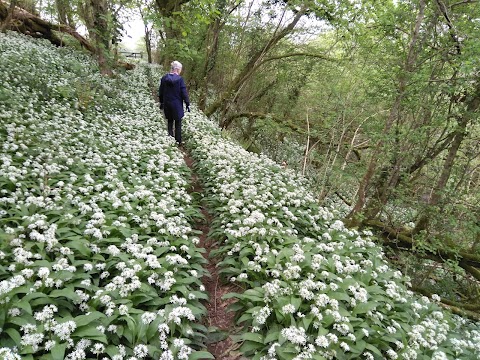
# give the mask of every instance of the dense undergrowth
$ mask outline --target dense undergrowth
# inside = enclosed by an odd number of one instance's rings
[[[84,55],[14,34],[0,34],[0,141],[2,145],[0,156],[0,359],[203,359],[211,357],[204,349],[205,328],[199,321],[206,311],[200,300],[208,298],[200,280],[205,272],[196,234],[190,225],[201,215],[187,191],[191,175],[172,139],[166,136],[159,113],[148,89],[143,68],[110,78],[100,77],[97,67]],[[237,338],[247,359],[472,359],[480,357],[480,330],[478,325],[444,311],[432,300],[414,296],[407,286],[408,280],[387,265],[380,249],[371,240],[371,234],[346,229],[331,211],[319,207],[301,177],[283,169],[267,158],[251,154],[222,137],[218,129],[196,110],[185,118],[187,144],[206,192],[204,199],[213,217],[210,236],[218,241],[217,254],[224,277],[246,289],[245,293],[228,295],[238,299],[233,307],[245,332]]]
[[[165,135],[159,112],[145,85],[147,81],[141,70],[111,78],[102,77],[93,61],[79,53],[53,47],[48,43],[13,34],[0,34],[0,122],[0,187],[0,345],[0,358],[47,359],[181,359],[210,358],[209,354],[202,351],[205,328],[197,321],[206,311],[200,300],[208,298],[199,279],[204,275],[202,251],[194,245],[199,241],[189,222],[200,215],[187,192],[190,173],[173,141]]]
[[[317,201],[308,191],[304,180],[291,171],[286,171],[268,158],[249,153],[234,143],[223,138],[214,124],[198,113],[188,117],[186,123],[188,146],[196,162],[197,169],[206,191],[206,201],[214,218],[210,235],[219,241],[218,256],[224,258],[220,265],[226,278],[243,286],[246,292],[230,295],[238,299],[232,308],[238,312],[238,322],[245,326],[246,332],[237,339],[243,342],[241,350],[254,359],[451,359],[474,359],[480,356],[480,327],[443,310],[431,299],[416,296],[407,288],[408,280],[387,264],[379,247],[371,241],[372,233],[349,230],[327,209],[319,207]]]

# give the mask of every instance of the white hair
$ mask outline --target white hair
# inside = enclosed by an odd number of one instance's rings
[[[182,64],[178,61],[173,61],[171,64],[171,71],[173,71],[177,69],[180,70],[182,69]]]

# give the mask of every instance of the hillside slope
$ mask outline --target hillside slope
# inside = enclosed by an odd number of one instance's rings
[[[2,146],[0,157],[0,302],[0,341],[2,358],[20,358],[16,355],[6,356],[14,350],[24,359],[43,359],[210,358],[210,354],[202,351],[205,329],[198,320],[206,310],[200,301],[207,298],[201,279],[204,274],[202,250],[196,247],[198,239],[189,223],[200,215],[187,192],[190,175],[182,156],[171,139],[165,135],[159,112],[146,86],[146,78],[141,70],[111,78],[102,77],[93,62],[81,54],[14,34],[0,35],[0,77],[2,81],[0,96],[0,142]]]
[[[112,78],[101,77],[94,63],[81,54],[16,34],[0,34],[0,122],[0,187],[0,347],[0,357],[30,359],[207,359],[213,357],[206,350],[205,305],[208,295],[201,281],[206,272],[197,232],[192,225],[201,217],[198,205],[189,193],[191,174],[172,138],[167,137],[159,110],[150,95],[144,68]],[[233,339],[239,342],[244,356],[253,359],[480,359],[480,326],[441,309],[432,298],[418,297],[408,290],[408,280],[388,265],[370,233],[347,229],[328,209],[320,208],[301,177],[285,170],[266,157],[253,155],[222,135],[216,126],[195,109],[185,117],[186,148],[195,161],[194,168],[204,189],[202,206],[208,207],[212,220],[209,236],[218,242],[216,250],[210,253],[220,259],[220,274],[246,291],[227,295],[238,300],[233,306],[244,333]]]

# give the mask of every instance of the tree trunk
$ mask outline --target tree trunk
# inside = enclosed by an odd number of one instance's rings
[[[417,254],[420,256],[426,256],[431,259],[439,262],[454,261],[458,261],[459,266],[463,268],[480,282],[480,256],[474,253],[459,251],[445,247],[447,248],[432,250],[423,249],[421,254]],[[381,231],[381,234],[384,240],[383,244],[392,248],[402,250],[406,250],[414,252],[415,244],[415,240],[411,235],[405,234],[377,220],[365,220],[362,224],[363,226],[373,228]]]
[[[398,89],[398,93],[393,104],[382,133],[384,138],[390,136],[390,131],[393,126],[399,119],[401,115],[401,106],[406,93],[408,78],[408,74],[412,73],[417,56],[417,45],[419,37],[421,25],[425,15],[425,0],[420,0],[418,12],[413,29],[406,59],[404,64],[403,71],[399,76]],[[372,180],[376,172],[379,158],[383,156],[385,140],[381,138],[374,147],[366,172],[361,181],[357,193],[357,200],[353,208],[347,217],[354,223],[358,221],[357,217],[364,209],[367,199],[367,193],[368,189],[371,185]],[[367,207],[371,214],[378,212],[379,201],[378,197],[371,200]],[[384,177],[383,181],[387,181]]]
[[[213,104],[208,107],[205,113],[208,116],[210,116],[219,110],[222,106],[225,107],[229,106],[228,102],[234,97],[248,79],[258,70],[261,65],[261,61],[266,54],[281,40],[291,33],[299,21],[306,12],[308,8],[304,7],[296,13],[294,19],[286,27],[279,31],[276,31],[272,37],[260,50],[253,54],[249,61],[235,78],[225,91],[219,97]]]
[[[219,46],[219,37],[221,26],[223,26],[219,17],[217,17],[213,23],[209,26],[209,30],[207,32],[205,61],[203,70],[200,78],[202,83],[201,83],[199,100],[198,104],[200,109],[203,111],[205,110],[208,93],[208,81],[210,73],[214,69],[218,50]],[[210,37],[213,39],[210,42]]]
[[[150,31],[146,25],[145,28],[145,43],[147,55],[147,60],[149,64],[153,63],[152,53],[151,40],[151,29]]]
[[[205,111],[208,94],[208,88],[210,74],[211,74],[215,67],[219,46],[219,36],[221,31],[225,24],[224,17],[226,15],[230,15],[236,9],[237,9],[240,3],[234,4],[230,9],[226,9],[226,0],[217,0],[216,5],[219,12],[214,21],[209,25],[204,46],[205,50],[205,56],[204,65],[201,76],[199,77],[201,82],[200,87],[200,92],[198,104],[199,108],[203,111]]]
[[[0,30],[1,32],[5,33],[9,26],[12,19],[14,10],[16,6],[17,1],[15,0],[10,0],[10,4],[8,9],[5,8],[3,4],[0,3],[0,17],[2,20],[2,24]]]
[[[146,19],[143,11],[141,6],[138,6],[138,9],[144,24],[145,43],[147,55],[147,60],[149,64],[153,63],[152,52],[151,40],[151,36],[153,29],[149,29],[147,19]]]
[[[71,26],[73,25],[71,21],[71,13],[70,2],[67,0],[55,0],[56,9],[57,9],[58,20],[60,24]]]
[[[182,36],[180,30],[173,25],[179,22],[177,19],[178,17],[177,13],[181,11],[181,6],[184,4],[189,2],[189,0],[155,0],[156,7],[160,16],[166,19],[170,19],[164,29],[165,35],[165,39],[164,37],[166,47],[164,52],[161,57],[162,64],[165,68],[169,68],[169,65],[172,60],[175,60],[171,58],[177,53],[177,49],[175,48]]]
[[[95,54],[95,48],[82,36],[73,29],[64,25],[58,25],[50,23],[24,10],[17,7],[11,14],[11,18],[17,21],[16,27],[11,29],[34,37],[39,37],[46,38],[55,45],[59,46],[63,46],[62,40],[55,35],[53,31],[54,30],[67,33],[80,42],[81,46],[85,48],[92,53]],[[8,12],[4,3],[0,0],[0,20],[5,21]]]
[[[432,193],[427,203],[427,211],[422,214],[419,218],[413,232],[415,234],[428,228],[429,218],[428,209],[439,204],[442,198],[442,194],[445,189],[452,172],[456,158],[462,143],[467,133],[467,128],[470,122],[475,118],[474,115],[478,110],[480,106],[480,83],[478,83],[475,93],[468,99],[464,99],[467,101],[467,107],[466,111],[461,118],[457,120],[457,127],[454,132],[454,136],[446,158],[441,172],[437,182],[432,190]]]
[[[90,0],[89,4],[91,8],[93,16],[93,29],[89,30],[90,35],[95,41],[97,60],[102,74],[108,75],[112,74],[111,64],[109,64],[110,38],[111,39],[108,22],[108,7],[107,0]]]

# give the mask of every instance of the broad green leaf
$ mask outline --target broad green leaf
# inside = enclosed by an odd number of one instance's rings
[[[371,351],[371,352],[375,354],[383,357],[382,353],[381,352],[378,348],[371,344],[366,343],[365,349],[367,349]]]
[[[363,353],[365,349],[367,344],[366,341],[362,340],[357,340],[355,343],[355,344],[350,345],[350,351],[355,354],[361,354]]]
[[[196,351],[189,355],[189,360],[211,359],[215,359],[215,357],[210,353],[206,351]]]
[[[255,342],[259,343],[264,344],[264,340],[262,335],[258,333],[245,333],[241,335],[241,339]]]
[[[53,360],[63,360],[65,357],[65,352],[67,345],[67,343],[63,343],[61,344],[57,344],[52,348],[51,353]]]
[[[103,318],[107,318],[105,317],[107,316],[102,313],[97,311],[93,311],[87,315],[83,315],[77,316],[74,320],[77,325],[77,328],[84,327],[82,326],[88,325],[95,321],[95,320]]]
[[[34,308],[41,305],[55,304],[56,306],[56,301],[48,296],[46,295],[43,297],[38,297],[33,300],[30,301],[30,304],[32,308]]]
[[[373,310],[379,305],[377,302],[373,301],[371,301],[362,303],[356,305],[352,312],[354,315],[359,314],[367,313],[369,311]]]
[[[329,297],[337,300],[347,302],[347,304],[350,300],[350,296],[346,293],[342,292],[333,292],[328,294]]]
[[[79,302],[82,300],[80,296],[75,293],[72,289],[66,288],[65,289],[55,290],[52,291],[49,295],[54,298],[62,297],[62,296],[73,301],[75,304],[75,302]]]
[[[302,301],[302,299],[297,297],[292,296],[290,300],[290,303],[294,306],[296,311],[298,311],[301,305]]]
[[[251,314],[249,313],[244,313],[237,321],[238,324],[240,324],[246,321],[252,321],[252,317],[253,318]]]
[[[108,343],[106,336],[106,335],[92,326],[93,327],[83,327],[79,329],[76,330],[72,335],[72,337],[83,338],[99,341],[106,344]]]
[[[32,309],[30,303],[24,298],[23,297],[22,300],[15,302],[15,306],[23,310],[27,313],[31,315],[32,315]]]
[[[280,332],[277,330],[269,330],[269,331],[267,335],[264,340],[264,344],[267,345],[270,343],[279,341],[278,340],[280,335]]]
[[[29,324],[35,324],[35,320],[33,318],[29,320],[24,316],[18,316],[16,317],[10,318],[8,319],[8,323],[14,324],[19,326],[23,326]]]
[[[265,346],[261,343],[260,343],[252,341],[245,341],[240,348],[240,351],[246,354],[247,355],[249,355],[263,348]]]
[[[279,347],[277,348],[276,349],[277,354],[280,360],[291,360],[295,358],[298,353],[296,350],[289,347]]]
[[[7,329],[3,331],[8,334],[13,341],[18,345],[16,346],[20,346],[21,340],[21,336],[19,332],[16,329],[10,328]]]
[[[119,350],[118,346],[112,345],[108,345],[110,346],[107,346],[105,351],[110,357],[111,358],[115,355],[119,354]]]
[[[48,353],[43,355],[38,359],[41,360],[53,360],[53,357],[51,353]]]

